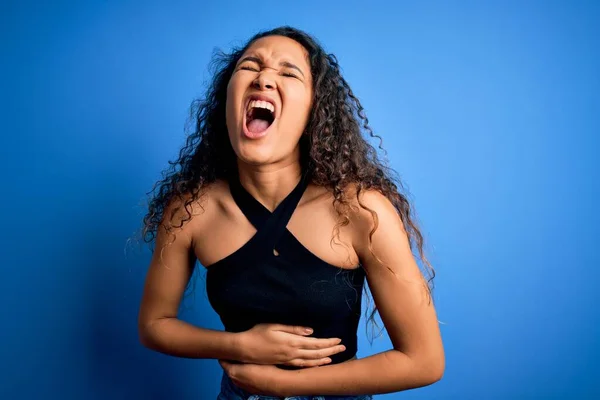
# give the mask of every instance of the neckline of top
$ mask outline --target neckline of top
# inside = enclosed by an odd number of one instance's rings
[[[285,209],[289,211],[293,212],[300,200],[307,187],[310,180],[307,173],[303,173],[295,186],[278,204],[273,211],[269,210],[266,206],[253,196],[242,184],[237,174],[233,177],[229,183],[231,193],[234,200],[240,209],[246,214],[246,211],[251,211],[265,216],[279,214]]]

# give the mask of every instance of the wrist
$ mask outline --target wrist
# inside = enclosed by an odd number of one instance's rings
[[[246,348],[246,344],[244,332],[240,332],[238,333],[233,333],[231,337],[231,347],[233,350],[233,355],[235,360],[241,362],[246,363],[248,358]]]
[[[278,396],[286,397],[291,396],[296,396],[296,386],[294,383],[294,379],[296,371],[290,371],[279,369],[279,373],[271,375],[271,382],[268,384],[277,392]]]

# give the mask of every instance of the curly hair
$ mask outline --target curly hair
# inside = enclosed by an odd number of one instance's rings
[[[212,64],[214,73],[204,97],[193,101],[190,110],[190,118],[194,131],[188,135],[176,161],[169,161],[169,167],[147,195],[153,193],[143,220],[142,239],[149,244],[153,242],[163,221],[178,214],[178,208],[173,209],[166,207],[174,200],[185,209],[187,216],[179,220],[181,226],[192,217],[192,204],[197,203],[203,188],[218,180],[227,180],[237,169],[236,157],[228,137],[225,116],[227,86],[237,63],[247,48],[260,38],[275,35],[291,38],[302,45],[306,49],[313,79],[313,105],[306,128],[300,140],[301,167],[311,175],[313,184],[331,189],[334,198],[333,205],[339,217],[333,236],[338,236],[340,227],[349,225],[350,202],[349,195],[356,196],[359,205],[371,213],[375,225],[369,235],[369,244],[378,225],[377,214],[360,202],[359,197],[363,190],[376,190],[388,198],[398,212],[410,241],[411,251],[418,250],[417,254],[425,267],[427,278],[424,282],[429,296],[433,288],[434,271],[424,254],[424,239],[415,221],[414,213],[403,186],[396,174],[379,159],[376,149],[367,141],[366,134],[379,140],[379,148],[383,151],[381,138],[374,134],[360,102],[341,73],[337,58],[332,54],[328,54],[313,36],[295,28],[284,26],[255,34],[243,47],[234,48],[230,53],[216,52]],[[374,317],[377,311],[375,306],[368,319],[376,324]],[[172,210],[171,216],[163,215],[167,209]],[[167,231],[176,226],[168,224]]]

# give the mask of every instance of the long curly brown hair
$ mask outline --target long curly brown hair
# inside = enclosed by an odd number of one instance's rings
[[[159,228],[164,219],[174,217],[178,209],[173,209],[170,216],[163,215],[168,205],[175,199],[186,209],[187,217],[179,220],[180,225],[166,224],[166,228],[180,227],[192,217],[192,204],[197,202],[204,187],[218,180],[227,180],[231,173],[237,169],[236,156],[229,141],[225,118],[227,86],[238,61],[248,47],[255,41],[266,36],[276,35],[288,37],[300,43],[307,50],[313,81],[313,105],[305,131],[300,140],[302,169],[311,175],[313,183],[330,189],[334,197],[333,204],[339,216],[339,221],[334,231],[334,237],[339,234],[339,228],[349,223],[350,203],[348,199],[349,187],[353,187],[352,194],[358,198],[363,190],[377,190],[388,198],[397,210],[409,237],[411,249],[416,251],[423,265],[427,292],[431,294],[435,273],[424,253],[424,239],[415,221],[414,213],[403,186],[396,173],[379,159],[376,149],[367,140],[367,136],[378,139],[381,151],[381,138],[373,132],[360,102],[341,73],[337,58],[332,54],[327,54],[316,39],[301,30],[286,26],[255,34],[243,47],[233,49],[230,53],[217,52],[213,59],[214,75],[204,97],[192,102],[190,119],[193,132],[189,134],[177,160],[169,162],[169,167],[148,194],[152,194],[143,222],[142,237],[145,242],[153,243]],[[369,242],[378,225],[378,220],[375,212],[360,204],[364,208],[370,211],[376,224],[369,236]],[[376,325],[374,318],[377,311],[376,305],[368,318]]]

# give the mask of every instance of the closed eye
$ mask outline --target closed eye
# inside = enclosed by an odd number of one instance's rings
[[[255,68],[250,66],[241,66],[240,69],[244,70],[248,70],[258,72],[258,69]]]
[[[243,65],[239,67],[239,70],[246,70],[255,72],[259,72],[259,69],[255,67],[247,65]],[[290,72],[282,72],[281,74],[282,76],[295,78],[299,80],[301,80],[302,79],[298,76]]]

